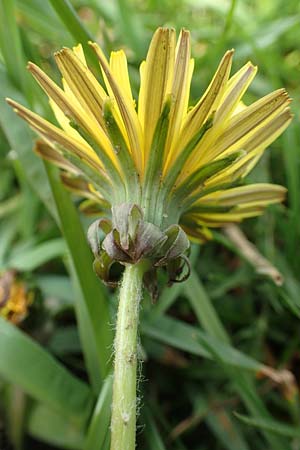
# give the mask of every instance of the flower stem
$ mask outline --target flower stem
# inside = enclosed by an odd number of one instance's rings
[[[129,265],[125,268],[120,292],[115,343],[115,356],[112,411],[111,430],[111,450],[135,450],[136,426],[136,412],[137,400],[136,395],[137,373],[137,335],[139,312],[139,308],[142,292],[142,282],[144,270],[143,264]]]

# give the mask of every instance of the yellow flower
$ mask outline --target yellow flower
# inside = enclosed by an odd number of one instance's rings
[[[26,317],[28,313],[28,308],[32,300],[31,296],[26,290],[25,285],[21,281],[17,280],[14,271],[6,271],[0,275],[0,316],[15,324],[18,324],[23,321]]]
[[[72,49],[64,48],[54,55],[62,77],[62,87],[58,86],[39,68],[32,63],[28,65],[30,71],[47,94],[59,126],[54,125],[12,100],[7,101],[15,110],[42,138],[35,148],[39,155],[63,169],[63,181],[71,189],[89,199],[82,204],[83,211],[96,213],[122,203],[139,205],[147,221],[162,229],[174,224],[180,224],[189,237],[199,241],[210,237],[209,228],[222,226],[229,222],[238,222],[245,218],[260,215],[266,206],[284,200],[285,188],[267,183],[248,185],[243,183],[244,178],[255,165],[265,150],[287,127],[292,117],[289,107],[290,100],[284,89],[278,89],[246,107],[242,102],[242,97],[255,76],[257,68],[249,62],[231,76],[233,50],[226,51],[209,86],[195,106],[189,106],[189,94],[194,62],[191,56],[189,31],[182,30],[177,42],[175,30],[160,27],[153,36],[146,59],[140,66],[140,86],[138,102],[133,98],[129,79],[126,56],[123,51],[112,52],[108,61],[96,42],[90,44],[99,59],[105,86],[101,85],[87,65],[81,45]]]

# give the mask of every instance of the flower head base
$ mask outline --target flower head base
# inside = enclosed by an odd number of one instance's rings
[[[106,219],[97,219],[90,227],[88,231],[88,238],[95,257],[94,269],[98,276],[108,284],[113,285],[118,284],[110,281],[109,273],[111,265],[115,262],[136,264],[142,261],[146,265],[145,269],[146,275],[144,282],[151,294],[153,299],[157,298],[156,271],[159,267],[166,267],[169,277],[169,282],[183,282],[190,273],[188,258],[184,257],[190,246],[188,238],[179,225],[173,224],[163,231],[155,225],[144,220],[143,212],[138,205],[124,203],[112,207],[112,220]],[[179,279],[185,265],[187,265],[187,274]]]
[[[28,68],[47,94],[60,127],[55,126],[12,100],[8,100],[15,110],[43,139],[37,143],[36,152],[62,169],[62,179],[68,188],[86,198],[81,207],[84,212],[107,216],[110,222],[100,221],[92,228],[93,240],[100,230],[105,230],[106,235],[100,247],[109,261],[117,260],[124,263],[134,263],[143,258],[153,259],[155,265],[159,260],[159,254],[153,255],[163,241],[168,242],[168,232],[174,224],[180,236],[181,226],[190,238],[200,241],[211,238],[210,228],[217,227],[261,214],[266,206],[283,200],[286,191],[283,187],[270,184],[244,185],[244,178],[255,165],[267,147],[285,130],[292,118],[289,107],[290,100],[284,89],[278,89],[247,107],[240,101],[256,73],[256,68],[249,62],[234,75],[230,75],[233,51],[226,52],[208,88],[195,106],[189,108],[189,93],[194,63],[190,53],[189,32],[182,29],[177,44],[175,30],[160,27],[153,36],[146,59],[140,66],[141,79],[138,104],[133,100],[128,73],[126,57],[123,51],[112,52],[109,62],[97,44],[90,43],[99,60],[106,89],[102,87],[88,67],[80,44],[72,50],[64,48],[54,56],[62,75],[63,88],[59,87],[38,67],[29,62]],[[129,230],[136,215],[138,224],[131,236]],[[141,244],[141,240],[149,237],[150,227],[153,234],[153,241]],[[99,243],[95,255],[99,255]]]

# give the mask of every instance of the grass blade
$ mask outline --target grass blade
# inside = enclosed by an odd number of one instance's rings
[[[41,403],[34,403],[31,407],[28,412],[26,424],[26,431],[33,437],[42,441],[65,449],[76,450],[81,450],[84,440],[84,427],[76,423],[65,416],[60,414]]]
[[[133,5],[127,0],[117,0],[119,20],[120,25],[123,36],[126,37],[127,41],[129,45],[134,51],[139,58],[143,57],[144,51],[144,43],[143,26],[141,22],[141,18],[136,16],[136,13]]]
[[[0,45],[8,73],[15,86],[23,90],[28,100],[32,99],[31,84],[31,80],[25,70],[25,59],[23,53],[19,32],[15,17],[16,17],[15,10],[15,0],[2,0],[0,3]]]
[[[7,424],[8,432],[10,439],[14,446],[15,450],[22,450],[22,444],[24,437],[24,421],[27,403],[26,394],[18,387],[12,384],[7,384],[4,394],[6,398],[5,400],[7,416]]]
[[[227,411],[222,409],[215,413],[209,413],[206,419],[206,422],[208,426],[215,435],[218,441],[222,442],[223,446],[228,450],[249,450],[249,448],[242,436],[241,432],[236,425],[232,419],[231,415],[227,413]]]
[[[297,140],[298,132],[296,124],[292,123],[290,127],[283,137],[287,149],[289,150],[283,153],[287,177],[289,204],[290,204],[289,213],[289,226],[286,228],[288,232],[286,236],[287,247],[289,260],[294,263],[295,270],[298,266],[298,259],[294,257],[295,245],[296,245],[300,235],[300,213],[299,192],[300,188],[299,165],[299,137]]]
[[[166,450],[166,448],[159,433],[154,419],[149,408],[145,407],[144,410],[143,414],[143,418],[145,421],[145,435],[148,445],[148,449],[151,450]]]
[[[250,417],[236,413],[235,412],[236,417],[244,423],[251,426],[255,427],[259,429],[266,430],[279,435],[291,438],[300,438],[300,431],[299,427],[294,427],[274,420],[257,418],[254,417]]]
[[[21,387],[27,394],[44,403],[65,415],[79,422],[85,421],[90,414],[92,398],[91,392],[87,385],[72,375],[48,353],[34,341],[4,319],[0,318],[0,373],[2,377],[8,381]]]
[[[73,6],[69,0],[49,0],[52,6],[63,23],[75,40],[75,44],[81,43],[84,49],[85,54],[87,58],[88,64],[99,72],[99,66],[97,60],[94,53],[88,44],[89,41],[93,41],[95,40],[86,29],[77,14]]]
[[[112,377],[108,376],[104,383],[97,401],[89,426],[84,446],[84,450],[103,450],[105,446],[106,437],[109,430],[110,420],[111,416],[111,412],[112,386]]]
[[[203,328],[212,336],[217,337],[225,342],[230,342],[230,339],[218,317],[209,298],[206,293],[198,276],[193,269],[191,280],[187,282],[193,286],[193,290],[188,286],[187,296],[196,315]],[[227,375],[233,382],[239,395],[243,400],[249,411],[254,415],[264,419],[270,419],[270,415],[259,396],[257,395],[253,381],[248,375],[240,371],[233,371],[232,368],[227,367],[223,360],[220,357],[219,361],[222,362],[223,368],[227,374]],[[266,430],[262,430],[266,439],[274,450],[288,449],[290,448],[287,442],[281,442]],[[206,316],[206,312],[210,311]]]
[[[21,248],[17,253],[13,253],[6,264],[10,267],[22,271],[29,271],[34,270],[52,259],[63,256],[66,252],[66,248],[65,241],[61,238],[57,238],[40,244],[28,249]]]
[[[188,299],[195,313],[198,320],[206,331],[210,334],[220,339],[220,340],[229,343],[229,338],[226,333],[221,322],[214,309],[196,273],[192,271],[191,275],[186,284],[185,288]]]
[[[92,270],[93,258],[89,248],[76,210],[68,194],[61,184],[56,170],[52,167],[48,167],[48,173],[61,224],[61,229],[69,249],[71,255],[73,268],[76,274],[77,282],[85,302],[79,300],[76,304],[79,322],[79,328],[80,334],[87,359],[88,367],[93,368],[91,374],[94,387],[98,393],[102,381],[109,371],[110,349],[112,341],[112,331],[109,326],[110,320],[107,298],[105,289]],[[90,355],[89,348],[94,350]]]
[[[218,339],[203,332],[197,328],[175,319],[165,316],[155,317],[145,317],[141,325],[141,330],[144,335],[148,336],[186,352],[207,358],[213,358],[220,361],[225,364],[255,373],[261,370],[262,364]]]

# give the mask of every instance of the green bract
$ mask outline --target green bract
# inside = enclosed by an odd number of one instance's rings
[[[189,241],[185,233],[179,225],[171,225],[163,231],[158,227],[149,222],[145,221],[142,210],[138,205],[134,204],[123,203],[112,208],[112,220],[104,219],[99,219],[91,225],[88,232],[88,236],[91,247],[95,257],[94,268],[98,276],[104,281],[110,284],[109,271],[112,264],[116,262],[132,264],[136,264],[142,261],[145,263],[145,269],[144,280],[145,284],[150,290],[154,299],[157,295],[156,282],[156,270],[160,267],[166,267],[169,277],[170,282],[182,281],[186,276],[182,279],[179,278],[185,264],[187,264],[189,273],[189,265],[186,253],[190,246]]]

